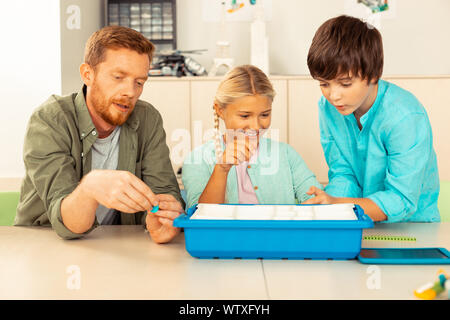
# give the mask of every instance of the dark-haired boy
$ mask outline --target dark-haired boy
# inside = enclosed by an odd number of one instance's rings
[[[329,169],[329,182],[324,191],[312,187],[309,193],[316,196],[304,203],[343,203],[347,202],[359,204],[374,221],[385,221],[389,222],[410,221],[432,222],[441,221],[437,205],[439,191],[439,179],[436,156],[432,143],[432,131],[426,111],[413,94],[391,83],[380,80],[383,66],[383,51],[381,35],[376,29],[356,18],[347,16],[340,16],[327,21],[317,30],[308,54],[308,66],[312,76],[319,81],[323,96],[319,101],[319,114],[321,142]]]

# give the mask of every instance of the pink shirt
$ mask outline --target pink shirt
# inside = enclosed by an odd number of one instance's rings
[[[247,166],[250,164],[255,163],[258,155],[258,151],[251,157],[249,162],[243,162],[240,164],[235,166],[236,168],[238,187],[238,198],[240,204],[257,204],[259,203],[253,186],[247,171]]]

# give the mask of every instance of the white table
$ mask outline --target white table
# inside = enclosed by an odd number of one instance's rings
[[[192,258],[184,249],[184,232],[171,243],[162,245],[155,244],[141,226],[101,226],[91,232],[86,238],[74,240],[62,240],[51,228],[35,227],[0,227],[0,300],[5,299],[267,299],[261,261],[203,260]],[[76,290],[77,284],[73,277],[77,274],[70,270],[70,266],[80,274],[80,288]]]
[[[83,239],[73,240],[61,240],[51,228],[37,227],[0,227],[0,299],[202,299],[240,299],[391,299],[414,299],[413,290],[426,283],[435,280],[436,272],[443,266],[412,266],[364,265],[355,260],[345,261],[283,260],[204,260],[191,257],[185,250],[183,232],[172,243],[161,245],[155,244],[141,226],[100,226]],[[379,232],[389,235],[408,235],[416,237],[417,241],[407,246],[437,246],[450,247],[450,223],[403,223],[399,224],[381,224],[364,232],[368,235]],[[386,247],[389,243],[378,241],[363,241],[362,247]],[[443,267],[450,274],[450,267]]]
[[[357,260],[339,261],[289,260],[285,261],[271,260],[265,260],[263,265],[268,291],[269,299],[415,299],[414,290],[429,282],[436,282],[438,269],[444,269],[450,275],[450,265],[376,265],[362,264]],[[450,248],[450,223],[397,223],[395,224],[377,224],[374,229],[364,229],[364,235],[373,235],[377,234],[390,235],[411,236],[416,238],[416,242],[401,242],[366,240],[362,240],[362,248],[405,247],[443,247]],[[439,298],[447,298],[444,294]]]

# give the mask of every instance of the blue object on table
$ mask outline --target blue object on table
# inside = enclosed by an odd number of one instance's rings
[[[211,258],[221,258],[230,259],[234,258],[251,259],[263,258],[268,259],[354,259],[359,253],[361,248],[362,232],[363,228],[373,228],[373,222],[370,217],[365,214],[360,206],[356,205],[354,210],[358,220],[219,220],[189,219],[197,208],[197,204],[187,210],[187,214],[183,214],[174,220],[173,226],[184,228],[186,249],[193,257],[210,259]]]
[[[434,265],[445,264],[450,264],[450,252],[444,248],[429,247],[427,248],[363,248],[358,256],[358,258],[361,263],[372,264],[392,264],[415,265],[421,265],[430,264]]]

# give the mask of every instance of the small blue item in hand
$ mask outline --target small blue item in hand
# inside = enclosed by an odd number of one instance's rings
[[[159,211],[159,205],[158,205],[154,207],[153,207],[151,211],[149,212],[154,213],[155,213]]]

